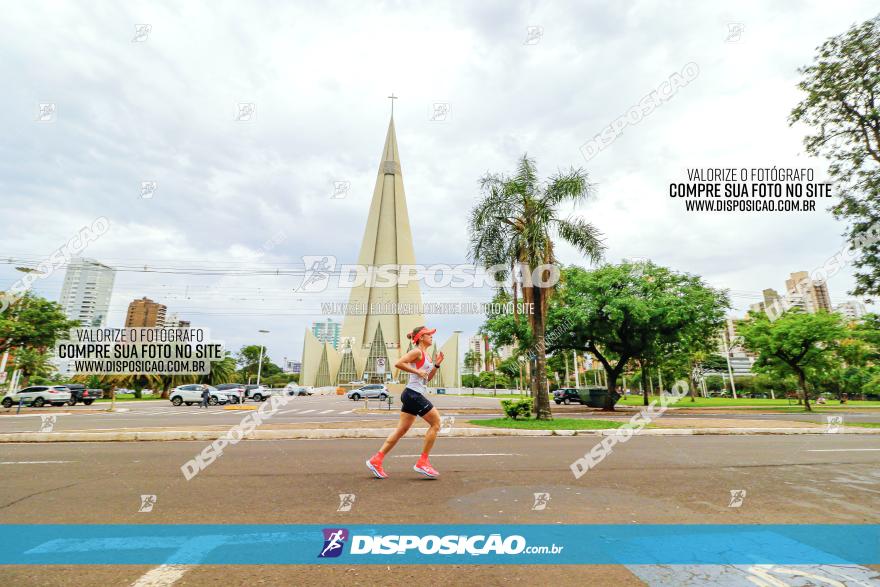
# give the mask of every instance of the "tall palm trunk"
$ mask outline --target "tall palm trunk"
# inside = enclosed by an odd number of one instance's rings
[[[545,328],[544,301],[545,292],[541,287],[532,285],[533,297],[535,301],[535,310],[533,326],[537,350],[536,357],[536,371],[534,379],[535,405],[536,418],[540,420],[552,418],[547,390],[546,367]]]

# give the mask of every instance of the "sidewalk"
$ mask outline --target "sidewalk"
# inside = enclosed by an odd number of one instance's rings
[[[880,434],[880,428],[842,427],[831,432],[826,425],[804,422],[791,422],[771,420],[698,420],[667,417],[656,420],[653,427],[647,428],[637,434],[640,436],[715,435],[782,435],[807,434]],[[186,427],[124,428],[98,431],[82,430],[51,432],[0,433],[0,442],[100,442],[129,441],[171,441],[212,440],[226,436],[238,440],[238,434],[231,431],[235,425],[188,426]],[[249,440],[267,440],[353,438],[384,438],[397,424],[393,420],[367,420],[354,422],[266,424],[243,437]],[[441,436],[456,437],[542,436],[610,436],[624,434],[617,429],[587,430],[536,430],[484,427],[457,420],[450,429],[441,431]],[[427,428],[422,421],[410,430],[410,436],[423,436]]]

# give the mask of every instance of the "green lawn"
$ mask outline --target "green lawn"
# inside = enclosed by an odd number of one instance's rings
[[[477,420],[470,420],[469,424],[499,428],[527,429],[540,430],[564,430],[587,429],[611,429],[618,428],[625,423],[603,420],[582,419],[560,418],[547,421],[543,420],[540,421],[532,419],[522,420],[514,420],[506,418],[495,418],[497,419]]]
[[[784,411],[802,411],[804,407],[795,403],[791,403],[786,399],[757,399],[741,398],[737,399],[729,398],[705,398],[697,396],[694,402],[690,402],[690,397],[683,398],[676,403],[676,407],[697,407],[701,408],[710,407],[771,408],[778,408]],[[811,400],[811,407],[822,409],[852,408],[856,407],[861,408],[867,407],[880,408],[880,401],[863,401],[851,400],[842,405],[836,400],[830,400],[828,404],[820,405]],[[631,395],[620,399],[617,405],[634,406],[643,406],[643,397]],[[659,400],[658,396],[650,396],[648,401]]]
[[[468,393],[454,394],[448,394],[451,395],[463,397],[471,396],[478,397],[486,397],[502,399],[526,399],[529,397],[528,394],[517,394],[501,393],[499,392],[496,396],[491,393],[480,393],[472,394]]]
[[[733,407],[747,409],[764,409],[769,411],[790,412],[799,412],[804,411],[803,405],[799,405],[795,402],[791,403],[786,399],[714,398],[705,398],[697,396],[694,402],[690,402],[690,397],[686,397],[674,404],[678,407],[713,408],[720,407],[728,408]],[[853,408],[880,408],[880,401],[865,401],[851,400],[842,405],[836,400],[830,400],[828,404],[820,405],[811,400],[811,406],[816,412],[828,409]],[[475,393],[474,397],[487,397],[501,399],[524,399],[530,397],[525,394],[498,393],[497,396],[490,393]],[[643,406],[643,399],[641,395],[630,395],[620,399],[616,405],[621,406]],[[649,396],[649,402],[655,400],[659,401],[659,396]],[[460,394],[449,394],[464,397],[472,394],[466,393]]]
[[[871,428],[880,428],[880,423],[872,422],[846,422],[845,425],[848,426],[862,427]]]

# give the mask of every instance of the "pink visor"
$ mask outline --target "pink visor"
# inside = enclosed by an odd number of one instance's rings
[[[418,342],[419,338],[425,334],[432,335],[436,332],[436,329],[428,329],[426,326],[417,333],[412,337],[413,342]]]

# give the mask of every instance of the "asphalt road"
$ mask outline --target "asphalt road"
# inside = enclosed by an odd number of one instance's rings
[[[42,425],[41,415],[57,415],[53,431],[90,430],[108,430],[124,428],[141,428],[172,427],[184,429],[193,426],[235,425],[243,416],[243,411],[223,410],[223,406],[212,406],[206,409],[197,405],[176,407],[163,400],[117,402],[117,412],[95,411],[110,408],[106,402],[90,406],[26,408],[17,416],[15,407],[8,410],[0,408],[0,432],[38,432]],[[388,412],[361,414],[353,412],[364,406],[363,401],[355,402],[336,395],[321,396],[295,397],[270,420],[271,424],[350,422],[365,420],[398,419],[399,404],[395,403]],[[673,409],[667,414],[679,418],[694,418],[768,420],[824,423],[829,413],[802,414],[774,413],[759,414],[747,413],[725,413],[722,409],[711,413],[689,414]],[[469,415],[468,420],[501,415],[499,400],[495,398],[432,394],[430,398],[440,411],[467,408],[479,408],[497,410],[494,415]],[[553,411],[557,416],[607,419],[631,417],[639,408],[628,406],[613,414],[604,413],[577,406],[554,406]],[[873,413],[864,413],[835,410],[833,415],[842,415],[845,421],[858,422],[880,422],[880,409]],[[371,400],[371,407],[379,408],[378,400]],[[252,406],[259,405],[252,402],[247,403]]]
[[[223,456],[189,482],[179,468],[205,446],[200,442],[0,444],[0,474],[3,478],[0,523],[300,524],[415,523],[597,523],[620,524],[657,523],[819,523],[880,524],[880,442],[873,436],[814,435],[808,436],[637,437],[619,446],[595,469],[575,481],[568,464],[589,450],[598,439],[587,437],[440,438],[432,460],[443,476],[438,480],[424,480],[409,469],[421,449],[418,439],[404,439],[386,461],[390,480],[373,479],[362,463],[378,446],[375,440],[246,441],[227,448]],[[227,566],[184,567],[174,585],[308,584],[325,580],[357,585],[388,584],[440,585],[533,583],[538,579],[560,585],[762,584],[748,581],[742,568],[724,567],[697,570],[656,567],[567,566],[553,567],[348,566],[329,567]],[[0,585],[133,585],[149,573],[168,572],[147,567],[0,567]],[[873,570],[847,568],[854,581],[836,579],[842,585],[874,585]],[[338,513],[341,493],[357,496],[351,511]],[[545,510],[532,510],[535,492],[551,494]],[[139,512],[142,495],[156,495],[153,511]],[[730,507],[731,490],[746,490],[740,507]],[[780,580],[782,585],[808,585],[800,574]]]

